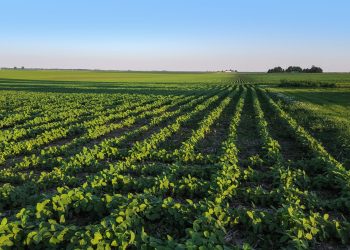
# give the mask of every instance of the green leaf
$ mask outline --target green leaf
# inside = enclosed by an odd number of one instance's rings
[[[318,229],[314,227],[312,227],[311,230],[311,234],[316,235],[318,231]]]
[[[187,202],[191,205],[193,205],[193,201],[189,199],[186,199]]]
[[[311,235],[313,234],[307,233],[305,236],[306,239],[311,240],[312,240],[313,236]]]
[[[7,224],[7,219],[8,218],[4,217],[1,222],[1,226],[3,226]]]
[[[65,223],[65,218],[63,214],[60,216],[60,221],[58,222],[62,223]]]
[[[146,232],[145,232],[143,227],[142,226],[141,238],[143,242],[146,242],[148,238],[148,236]]]
[[[132,231],[130,231],[130,238],[129,243],[133,243],[135,240],[135,233]]]
[[[112,196],[111,196],[107,194],[105,195],[106,199],[106,202],[109,203],[113,200]]]
[[[91,242],[93,245],[97,245],[99,242],[103,237],[100,232],[95,232],[94,235],[94,239],[91,240]]]
[[[119,223],[120,223],[124,221],[123,217],[119,216],[116,218],[116,222]]]
[[[254,219],[254,216],[253,212],[249,211],[247,211],[247,215],[252,219]]]
[[[56,237],[52,236],[49,241],[49,243],[55,245],[59,243],[59,241]]]
[[[298,237],[299,239],[302,238],[303,234],[303,231],[302,230],[298,230]]]
[[[9,238],[9,236],[3,235],[4,236],[0,236],[0,246],[6,246],[10,247],[14,245],[13,243]]]

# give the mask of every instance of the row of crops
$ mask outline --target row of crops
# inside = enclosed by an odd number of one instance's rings
[[[122,92],[113,94],[89,93],[52,93],[1,91],[0,104],[0,249],[63,249],[167,248],[172,249],[233,249],[286,248],[297,249],[340,248],[350,244],[350,172],[324,148],[321,142],[300,125],[280,104],[277,96],[248,84],[228,84],[178,87],[167,94],[165,85],[158,88],[156,94],[140,90],[135,94]]]

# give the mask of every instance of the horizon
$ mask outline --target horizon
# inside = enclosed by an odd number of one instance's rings
[[[37,68],[5,67],[0,67],[0,70],[9,71],[91,71],[114,72],[118,72],[125,73],[129,72],[154,73],[163,73],[161,72],[168,73],[166,72],[173,73],[252,73],[250,74],[259,73],[267,73],[267,71],[241,71],[229,69],[227,70],[171,70],[139,70],[125,69],[121,70],[117,69],[109,69],[87,68]],[[312,73],[312,74],[335,73],[350,73],[350,71],[323,71],[323,73]],[[282,72],[278,73],[272,73],[275,74],[309,74],[311,73],[299,72]],[[297,65],[292,65],[295,66]]]
[[[81,1],[70,2],[66,0],[53,3],[38,0],[29,2],[18,0],[3,3],[3,13],[0,18],[3,25],[0,54],[0,67],[18,67],[69,70],[74,69],[89,70],[142,71],[154,71],[201,72],[227,70],[231,69],[241,72],[265,72],[270,68],[277,66],[285,68],[291,65],[298,65],[304,68],[314,65],[321,67],[326,72],[350,72],[350,66],[350,18],[347,14],[350,3],[340,0],[330,3],[326,1],[306,1],[297,0],[292,3],[278,2],[272,0],[261,2],[254,0],[239,2],[224,0],[214,2],[196,0],[189,2],[182,0],[175,3],[167,3],[157,0],[145,2],[140,1],[116,2],[105,0],[96,3]]]

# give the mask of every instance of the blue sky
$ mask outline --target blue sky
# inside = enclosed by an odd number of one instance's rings
[[[212,70],[233,68],[242,71],[263,71],[274,66],[300,65],[306,67],[316,64],[328,71],[350,71],[350,0],[300,0],[288,1],[268,0],[264,1],[258,0],[232,1],[226,0],[162,0],[101,0],[97,1],[87,0],[53,0],[49,1],[39,0],[13,0],[2,2],[0,20],[0,66],[15,66],[57,68],[83,68],[153,70]]]

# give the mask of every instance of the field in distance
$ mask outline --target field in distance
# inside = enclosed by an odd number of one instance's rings
[[[64,81],[71,82],[76,81],[83,82],[83,81],[92,83],[93,82],[128,83],[204,83],[217,83],[226,80],[231,80],[233,73],[211,72],[178,72],[156,71],[152,72],[132,71],[105,71],[83,70],[0,70],[0,79],[5,80],[18,80],[53,81]]]
[[[350,96],[350,74],[325,73],[321,74],[204,73],[70,71],[54,71],[0,70],[0,249],[43,249],[115,249],[165,248],[172,249],[197,249],[200,245],[206,249],[345,249],[350,243]],[[278,87],[281,79],[297,81],[313,81],[337,83],[335,88]]]

